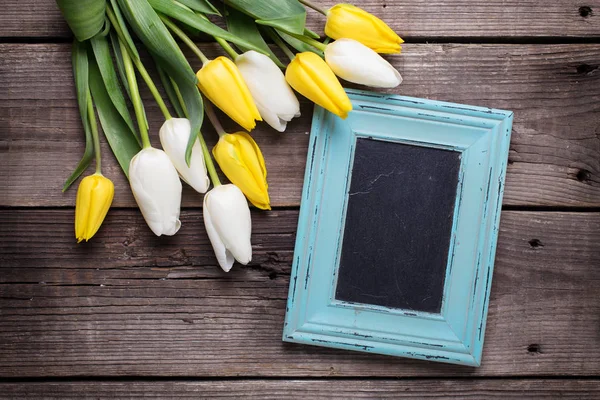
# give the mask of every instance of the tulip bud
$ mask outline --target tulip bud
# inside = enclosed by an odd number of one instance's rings
[[[400,44],[404,42],[391,28],[380,19],[358,7],[348,4],[338,4],[329,9],[325,29],[325,34],[333,39],[349,38],[357,41],[372,49],[378,53],[398,53],[402,50]]]
[[[164,235],[173,236],[180,228],[181,224],[179,219],[182,187],[177,171],[164,151],[150,147],[142,150],[133,157],[130,163],[129,174],[130,185],[134,196],[146,222],[155,235],[159,236]]]
[[[232,267],[235,260],[244,265],[248,264],[252,257],[251,234],[251,215],[245,197],[239,188],[232,184],[215,187],[204,196],[203,213],[205,226],[219,265],[227,273]]]
[[[310,52],[304,52],[298,54],[289,64],[286,71],[286,80],[294,89],[315,103],[344,119],[352,109],[352,105],[346,93],[335,75],[323,59],[314,53]]]
[[[207,173],[204,157],[199,140],[196,139],[192,149],[192,154],[189,168],[185,160],[185,156],[187,145],[191,131],[191,125],[188,119],[182,118],[171,118],[164,123],[160,130],[159,134],[162,147],[179,173],[182,179],[199,193],[205,193],[208,189],[210,182]]]
[[[397,86],[402,82],[402,78],[400,74],[393,66],[374,51],[353,39],[346,39],[342,38],[328,45],[325,50],[325,60],[335,74],[346,81],[378,88],[393,88]]]
[[[277,65],[267,56],[255,51],[249,51],[236,58],[235,62],[250,91],[262,118],[272,127],[280,132],[284,132],[289,121],[296,117],[300,116],[299,102],[292,90],[286,81],[285,77]]]
[[[252,204],[258,208],[265,210],[271,210],[268,192],[268,185],[266,179],[267,173],[263,156],[261,150],[251,136],[244,132],[240,132],[232,134],[223,134],[213,149],[213,154],[215,159],[223,172],[231,182],[241,190]]]
[[[198,87],[207,98],[236,122],[250,132],[256,125],[255,120],[262,121],[261,117],[250,92],[240,72],[235,64],[228,58],[221,56],[213,60],[207,62],[197,73],[198,83]]]
[[[99,173],[85,177],[81,182],[77,191],[75,217],[75,233],[78,243],[84,240],[87,241],[94,236],[100,227],[111,205],[114,195],[114,186],[113,182]]]

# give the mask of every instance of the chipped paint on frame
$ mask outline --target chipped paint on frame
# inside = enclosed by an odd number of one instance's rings
[[[348,90],[355,109],[345,121],[316,106],[314,113],[299,221],[283,337],[285,341],[473,366],[480,365],[498,231],[513,114],[506,111],[377,93]],[[339,301],[334,298],[346,212],[349,184],[351,178],[355,143],[358,137],[439,148],[461,152],[461,165],[441,313],[435,314]]]

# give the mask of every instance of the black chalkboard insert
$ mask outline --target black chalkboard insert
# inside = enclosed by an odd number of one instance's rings
[[[439,313],[441,308],[456,197],[461,156],[459,152],[363,138],[358,138],[356,144],[336,291],[336,299],[343,301],[434,313]]]

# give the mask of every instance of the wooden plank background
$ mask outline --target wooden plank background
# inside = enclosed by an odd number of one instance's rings
[[[600,139],[598,135],[598,111],[600,107],[600,72],[593,68],[600,64],[600,44],[561,45],[469,44],[414,45],[408,44],[402,55],[389,58],[406,79],[395,93],[513,110],[515,115],[505,198],[505,205],[524,205],[600,207]],[[74,204],[75,190],[65,194],[48,188],[60,187],[80,159],[84,145],[72,81],[70,44],[0,44],[0,88],[0,117],[7,121],[1,149],[6,156],[0,163],[0,178],[4,183],[0,200],[1,206],[69,206]],[[273,206],[299,206],[312,110],[308,102],[303,102],[301,119],[293,121],[287,133],[279,134],[263,125],[253,133],[266,158]],[[124,177],[107,147],[105,151],[106,173],[116,183],[115,207],[133,207],[135,203]],[[147,95],[152,140],[158,144],[158,132],[163,116]],[[184,206],[200,206],[203,198],[186,189],[184,197]],[[208,140],[214,142],[217,136],[206,123],[205,132]],[[204,50],[210,55],[218,54],[215,45],[204,45]],[[199,61],[191,59],[192,64],[199,67]]]
[[[59,189],[83,151],[83,136],[74,97],[70,60],[70,34],[53,0],[4,0],[0,17],[0,398],[247,397],[254,398],[454,398],[600,398],[600,160],[600,1],[560,0],[542,5],[539,1],[433,1],[364,0],[354,2],[383,18],[408,40],[402,55],[388,57],[406,79],[393,93],[514,110],[515,120],[482,367],[477,369],[284,343],[281,339],[312,109],[308,102],[302,102],[302,116],[282,135],[262,125],[252,133],[266,154],[274,211],[253,213],[253,262],[226,275],[218,268],[203,227],[200,196],[185,188],[182,231],[173,238],[156,238],[146,228],[118,166],[104,144],[105,173],[115,181],[117,191],[113,209],[93,242],[77,246],[73,238],[74,189],[62,195]],[[146,92],[153,142],[162,117]],[[309,27],[322,32],[324,17],[309,11]],[[209,55],[219,51],[212,43],[201,45]],[[212,143],[216,135],[208,126],[204,131]]]
[[[600,397],[600,390],[592,380],[513,380],[504,379],[471,381],[436,380],[382,381],[378,380],[346,381],[316,380],[269,381],[261,380],[210,381],[196,382],[172,382],[135,381],[119,383],[107,381],[69,384],[62,383],[0,384],[0,399],[25,399],[29,398],[65,400],[87,398],[97,400],[111,400],[118,396],[130,398],[154,398],[163,399],[172,397],[193,399],[204,398],[241,397],[245,399],[266,400],[321,398],[346,400],[351,397],[363,399],[411,399],[415,400],[428,399],[510,399],[527,400],[554,399],[558,390],[562,399],[591,400]]]
[[[41,210],[21,209],[0,212],[0,297],[3,305],[0,332],[0,376],[252,376],[375,377],[564,375],[593,376],[600,372],[600,347],[591,345],[599,339],[600,307],[597,294],[600,281],[600,213],[503,212],[482,366],[476,369],[284,343],[281,338],[298,213],[295,209],[253,214],[255,255],[251,265],[223,273],[215,264],[199,210],[186,210],[182,216],[183,229],[173,238],[156,238],[143,224],[143,218],[132,210],[112,210],[95,240],[86,246],[76,245],[72,237],[72,209]]]
[[[565,37],[592,38],[600,36],[600,0],[558,0],[542,3],[537,0],[450,0],[416,0],[408,1],[386,0],[360,0],[352,2],[381,17],[402,36],[413,38],[432,38],[445,37],[449,38],[476,37],[484,38],[499,37],[521,38],[526,37]],[[53,0],[3,0],[0,22],[0,37],[71,37],[70,32]],[[312,10],[308,12],[307,26],[318,32],[323,32],[324,17]],[[336,0],[320,0],[319,3],[328,7],[340,2]]]

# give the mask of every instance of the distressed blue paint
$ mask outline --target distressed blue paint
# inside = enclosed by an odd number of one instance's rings
[[[512,112],[369,92],[348,90],[355,109],[344,121],[316,106],[312,127],[288,302],[283,337],[286,341],[474,366],[480,365],[506,169],[513,116]],[[342,242],[356,137],[361,137],[452,150],[461,152],[461,164],[441,314],[434,314],[339,301],[334,298]]]

